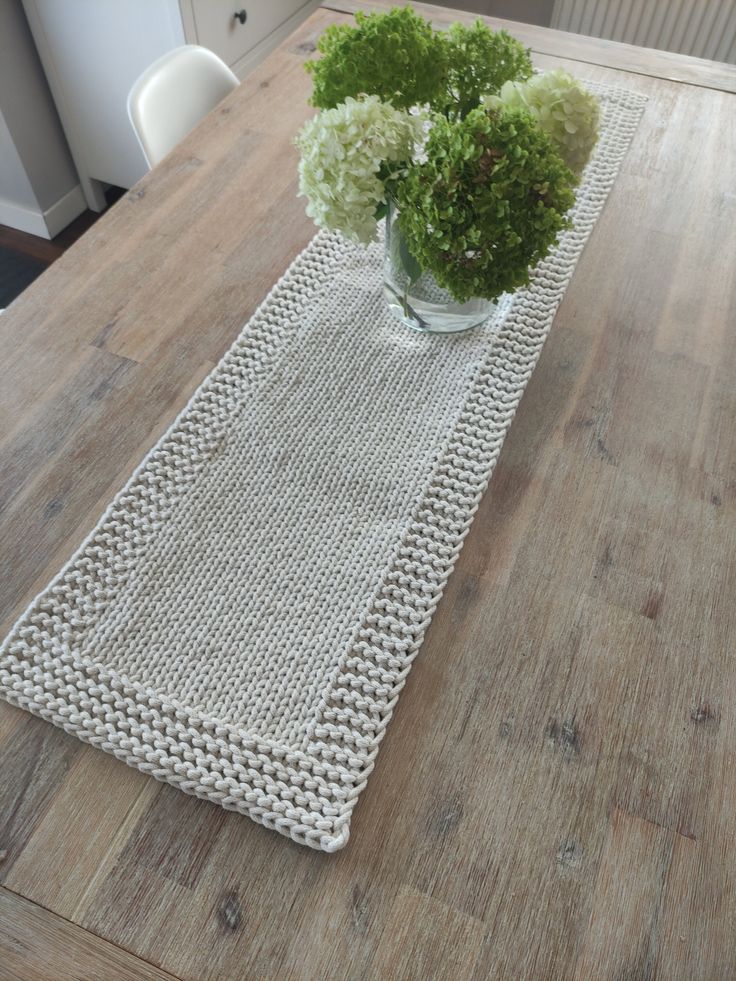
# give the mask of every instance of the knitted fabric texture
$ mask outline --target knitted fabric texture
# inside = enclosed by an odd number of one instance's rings
[[[603,101],[602,141],[582,180],[571,229],[534,273],[531,285],[500,304],[490,323],[454,338],[414,334],[390,317],[381,291],[381,244],[365,250],[322,232],[293,263],[232,347],[128,482],[66,567],[29,606],[0,649],[0,692],[7,699],[163,782],[241,813],[299,842],[331,852],[347,843],[351,813],[364,786],[410,668],[460,550],[577,259],[601,210],[645,105],[642,96],[591,84]]]

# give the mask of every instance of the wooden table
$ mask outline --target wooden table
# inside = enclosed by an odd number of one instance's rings
[[[584,79],[610,81],[648,94],[646,115],[575,275],[504,448],[501,459],[354,818],[351,844],[334,857],[308,851],[246,820],[164,786],[20,711],[0,703],[0,977],[33,978],[226,978],[723,979],[736,977],[736,657],[736,286],[736,71],[728,67],[514,24],[542,68],[563,64]],[[309,111],[303,62],[326,24],[347,21],[343,3],[317,12],[156,170],[119,202],[0,319],[0,610],[3,631],[77,546],[109,499],[229,345],[268,289],[314,232],[296,195],[296,155],[290,141]],[[460,14],[429,7],[443,24]]]

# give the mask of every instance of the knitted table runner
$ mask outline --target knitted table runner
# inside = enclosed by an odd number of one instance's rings
[[[390,317],[381,291],[381,244],[365,250],[348,245],[338,235],[319,233],[283,276],[233,346],[130,479],[69,563],[23,614],[0,649],[0,691],[5,698],[162,781],[241,813],[302,843],[331,852],[346,844],[352,811],[370,773],[397,699],[458,554],[578,257],[599,214],[645,105],[642,96],[591,84],[603,102],[602,138],[580,186],[572,228],[536,270],[530,286],[503,303],[486,326],[458,336],[416,335]]]

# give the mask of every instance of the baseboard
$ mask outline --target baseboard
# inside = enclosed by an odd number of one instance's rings
[[[22,207],[0,198],[0,224],[46,239],[52,239],[87,208],[86,201],[80,185],[76,185],[46,211],[42,212]]]
[[[0,199],[0,224],[43,238],[50,238],[42,213],[21,207],[6,200]]]
[[[87,204],[81,185],[77,184],[52,206],[42,214],[48,231],[48,237],[53,238],[75,219],[87,209]]]

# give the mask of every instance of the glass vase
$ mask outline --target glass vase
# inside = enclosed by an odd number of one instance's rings
[[[439,286],[431,274],[422,270],[414,257],[410,253],[398,221],[400,211],[394,201],[390,199],[386,218],[384,272],[384,291],[391,312],[406,326],[416,331],[424,333],[450,334],[465,331],[480,325],[492,315],[497,305],[495,301],[478,298],[473,298],[463,303],[457,302],[450,293]]]

